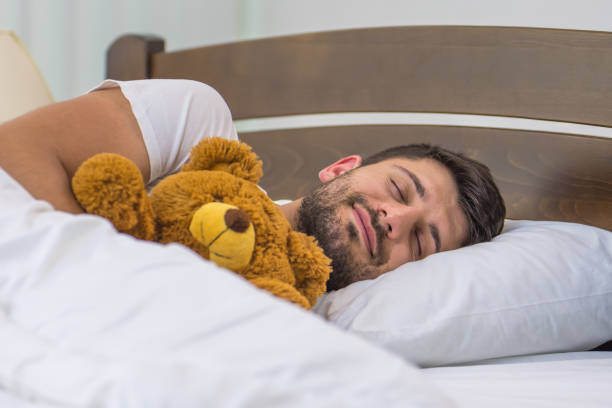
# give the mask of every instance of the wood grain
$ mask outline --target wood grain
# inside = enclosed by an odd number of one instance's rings
[[[152,56],[151,76],[195,79],[212,85],[225,97],[236,119],[305,113],[388,111],[470,113],[556,120],[612,126],[612,33],[530,28],[437,26],[433,27],[386,27],[335,31],[238,42],[168,53],[157,53]]]
[[[163,52],[165,48],[165,42],[162,38],[157,36],[128,34],[122,36],[113,42],[107,51],[106,60],[106,78],[121,80],[129,80],[146,79],[151,76],[150,67],[150,59],[152,54]]]

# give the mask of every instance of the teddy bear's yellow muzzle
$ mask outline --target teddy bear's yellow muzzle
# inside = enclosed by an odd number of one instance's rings
[[[241,272],[249,263],[255,246],[255,234],[253,226],[247,214],[237,207],[225,203],[211,202],[200,207],[194,214],[189,229],[194,238],[209,249],[209,259],[221,266],[237,272]]]

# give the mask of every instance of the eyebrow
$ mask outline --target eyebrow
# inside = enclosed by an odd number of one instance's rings
[[[406,168],[402,166],[396,165],[394,165],[394,167],[406,174],[412,181],[414,185],[418,195],[422,198],[424,198],[425,193],[425,189],[420,181],[420,179],[412,172]]]
[[[421,182],[419,178],[413,172],[402,166],[396,165],[392,165],[396,168],[405,174],[410,178],[413,183],[419,197],[424,198],[426,191]],[[429,224],[430,232],[435,244],[435,252],[440,252],[441,244],[440,236],[438,227],[434,224]]]

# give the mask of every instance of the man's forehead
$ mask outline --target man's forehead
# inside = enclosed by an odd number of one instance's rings
[[[391,157],[372,164],[369,166],[376,166],[380,168],[391,169],[398,166],[413,171],[417,171],[420,169],[439,169],[447,174],[452,178],[450,171],[440,162],[434,159],[426,157],[418,157],[412,158],[397,156],[399,157]]]

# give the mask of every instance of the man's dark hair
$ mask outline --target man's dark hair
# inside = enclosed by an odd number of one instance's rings
[[[495,236],[502,231],[506,210],[504,202],[488,167],[481,163],[462,155],[437,146],[426,144],[413,144],[402,146],[393,147],[375,154],[364,159],[362,166],[373,164],[385,160],[398,157],[410,159],[420,159],[429,158],[437,161],[449,169],[457,186],[459,198],[459,205],[467,220],[468,226],[468,233],[463,246],[491,240]]]

